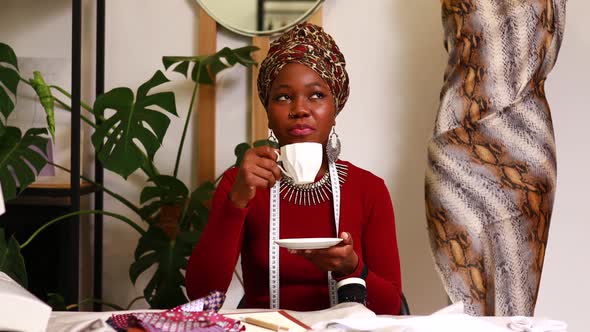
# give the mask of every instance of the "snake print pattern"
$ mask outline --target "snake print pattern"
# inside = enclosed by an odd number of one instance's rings
[[[449,55],[433,137],[429,143],[425,183],[427,220],[434,260],[447,292],[453,302],[463,301],[467,313],[477,315],[533,315],[542,270],[556,183],[555,144],[550,111],[544,92],[545,80],[556,60],[564,28],[565,0],[442,0],[442,15],[446,45]]]

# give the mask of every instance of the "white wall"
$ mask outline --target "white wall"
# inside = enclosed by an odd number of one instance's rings
[[[343,157],[371,171],[385,179],[391,194],[395,211],[402,271],[403,289],[415,313],[429,313],[446,304],[446,297],[438,277],[434,271],[426,229],[423,183],[426,158],[426,144],[432,131],[445,61],[442,45],[439,3],[432,1],[406,1],[374,0],[361,2],[356,5],[343,6],[336,1],[328,1],[324,8],[324,27],[335,38],[347,60],[347,67],[351,80],[351,96],[343,112],[337,120],[337,127],[343,142]]]
[[[63,58],[71,58],[71,2],[64,0],[53,1],[52,3],[39,3],[34,0],[4,0],[2,4],[2,10],[0,14],[0,23],[2,28],[0,34],[3,42],[9,44],[14,50],[18,56],[29,57],[37,56]]]

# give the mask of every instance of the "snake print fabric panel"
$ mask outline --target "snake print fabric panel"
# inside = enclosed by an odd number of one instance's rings
[[[479,315],[533,315],[542,269],[556,182],[555,144],[549,106],[545,97],[544,82],[556,60],[564,28],[565,0],[510,0],[502,1],[480,0],[442,0],[442,14],[446,45],[449,55],[433,137],[429,143],[425,184],[427,220],[434,260],[448,294],[453,302],[464,301],[467,313]]]

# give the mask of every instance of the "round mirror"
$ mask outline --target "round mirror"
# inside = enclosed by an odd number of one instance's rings
[[[262,35],[270,35],[278,33],[288,29],[294,25],[307,19],[315,12],[323,0],[196,0],[199,4],[213,19],[226,28],[236,33],[249,36]]]

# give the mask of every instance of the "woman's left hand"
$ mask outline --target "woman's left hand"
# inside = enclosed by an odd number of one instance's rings
[[[324,249],[289,250],[290,253],[299,255],[307,259],[319,269],[323,271],[333,271],[336,275],[334,276],[344,276],[353,273],[358,264],[358,257],[356,253],[353,249],[353,240],[351,235],[347,232],[342,232],[340,236],[343,240],[337,245]]]

